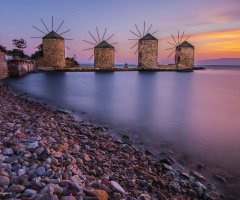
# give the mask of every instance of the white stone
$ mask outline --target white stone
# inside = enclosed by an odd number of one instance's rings
[[[33,142],[35,143],[30,143],[27,148],[28,149],[34,149],[38,147],[38,142]]]
[[[10,148],[6,149],[4,149],[2,150],[2,154],[6,155],[10,155],[14,154],[13,150]]]
[[[150,196],[145,194],[141,194],[137,199],[138,200],[151,200],[151,197]]]
[[[18,176],[20,176],[25,175],[26,171],[23,169],[19,169],[18,172]]]
[[[32,196],[36,194],[38,192],[36,190],[28,189],[27,189],[23,192]]]
[[[126,194],[125,190],[116,182],[115,181],[111,181],[110,183],[117,191],[121,193]]]
[[[82,182],[79,176],[77,175],[75,175],[70,178],[72,182],[76,183],[76,184],[80,185]]]

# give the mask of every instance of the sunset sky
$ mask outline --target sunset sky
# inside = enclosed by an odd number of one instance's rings
[[[187,40],[195,46],[195,55],[197,61],[201,60],[223,58],[240,58],[240,0],[203,0],[199,1],[187,0],[148,0],[65,0],[43,0],[39,1],[25,0],[24,1],[14,0],[8,1],[0,0],[0,44],[10,49],[13,49],[12,40],[22,38],[27,41],[28,46],[25,52],[30,55],[36,51],[35,47],[41,43],[41,39],[32,39],[31,36],[42,37],[45,35],[32,27],[33,25],[45,32],[47,31],[41,21],[43,19],[50,30],[51,28],[51,17],[54,16],[54,31],[58,28],[62,21],[65,21],[58,32],[59,34],[71,28],[71,32],[61,35],[66,38],[72,38],[74,41],[65,41],[70,50],[66,49],[66,56],[71,57],[75,54],[79,62],[84,63],[93,62],[93,59],[89,61],[89,57],[93,54],[93,50],[83,51],[83,49],[94,47],[90,44],[84,43],[83,40],[94,42],[88,32],[89,31],[97,38],[96,27],[98,27],[101,37],[106,27],[107,29],[106,38],[114,34],[109,43],[118,42],[115,46],[116,50],[115,59],[115,63],[137,63],[136,48],[130,49],[136,42],[127,40],[138,38],[129,31],[131,30],[137,33],[135,23],[143,32],[143,22],[146,21],[146,29],[153,23],[150,33],[157,32],[154,36],[159,39],[158,63],[167,63],[172,62],[174,56],[168,57],[171,52],[164,49],[173,47],[166,41],[173,42],[171,34],[177,37],[179,29],[181,35],[185,30],[185,37],[192,36]]]

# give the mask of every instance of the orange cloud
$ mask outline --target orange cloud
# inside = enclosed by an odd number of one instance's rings
[[[231,58],[240,57],[240,30],[229,30],[227,31],[221,31],[209,33],[201,34],[199,34],[191,36],[191,40],[195,47],[195,50],[196,60],[210,59],[223,58]]]

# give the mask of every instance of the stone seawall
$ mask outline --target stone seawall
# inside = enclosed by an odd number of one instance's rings
[[[171,70],[175,70],[176,69],[176,65],[172,64],[170,65],[157,65],[159,66],[155,68],[160,69],[165,70],[163,69],[169,70],[167,69]]]
[[[0,53],[0,79],[8,77],[8,68],[5,56],[5,53],[1,52]]]
[[[38,72],[105,72],[130,71],[185,71],[202,70],[206,68],[202,67],[194,67],[193,69],[189,70],[182,69],[177,69],[175,65],[171,66],[163,65],[157,68],[122,68],[104,69],[97,69],[93,67],[84,67],[84,66],[76,68],[62,68],[44,67],[38,67]]]

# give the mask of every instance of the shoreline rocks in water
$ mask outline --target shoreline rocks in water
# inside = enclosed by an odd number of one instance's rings
[[[76,121],[70,115],[66,115],[62,112],[57,112],[47,107],[23,97],[19,96],[3,84],[0,87],[0,134],[1,138],[0,143],[0,199],[7,199],[40,200],[50,199],[75,200],[88,200],[127,199],[131,200],[166,199],[216,199],[219,195],[213,191],[216,188],[212,185],[210,195],[206,188],[201,181],[204,177],[193,171],[191,175],[199,178],[198,182],[191,181],[191,176],[181,171],[174,169],[171,165],[173,160],[167,159],[159,161],[154,160],[149,152],[143,152],[124,140],[120,142],[109,135],[103,134],[106,128],[96,127],[85,122],[80,122]],[[174,179],[175,176],[179,177],[179,181]],[[130,137],[124,139],[129,141]]]

